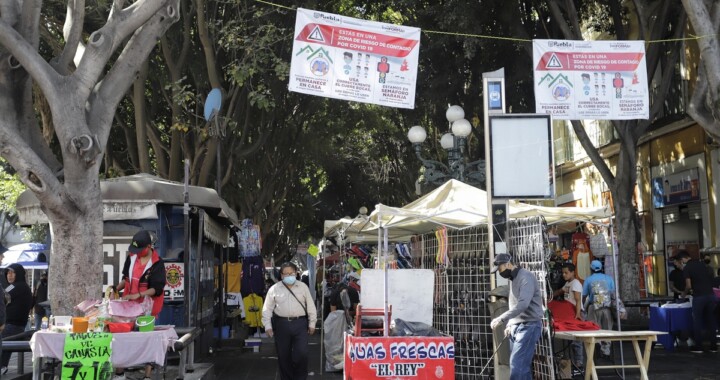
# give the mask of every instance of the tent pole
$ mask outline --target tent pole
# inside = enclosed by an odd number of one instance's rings
[[[385,260],[384,267],[384,315],[383,332],[385,337],[389,337],[389,330],[388,311],[388,273],[389,261],[388,234],[387,229],[383,227],[383,245]]]
[[[320,317],[321,323],[320,336],[321,334],[320,351],[320,368],[319,370],[321,377],[323,373],[324,345],[324,296],[324,286],[320,293],[321,303],[321,308],[318,314]],[[325,274],[325,258],[324,251],[325,239],[323,238],[320,243],[320,254],[322,258],[322,265],[323,267],[322,272],[322,276],[324,282],[326,277]]]
[[[619,275],[618,271],[619,267],[618,262],[618,253],[616,249],[617,245],[615,237],[614,230],[613,218],[611,216],[610,221],[610,233],[612,250],[613,266],[613,275],[616,286],[615,287],[615,294],[616,300],[620,300],[619,289]],[[616,316],[615,314],[618,330],[618,331],[622,331],[620,315],[619,311],[616,307]],[[621,365],[625,366],[624,359],[624,352],[622,342],[619,342],[620,349],[620,353]],[[625,369],[623,366],[622,371],[622,378],[625,378]]]

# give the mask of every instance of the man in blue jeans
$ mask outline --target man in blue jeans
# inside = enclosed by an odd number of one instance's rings
[[[683,273],[686,283],[682,297],[691,292],[693,297],[692,299],[693,333],[694,345],[690,347],[690,351],[696,353],[701,353],[707,349],[702,345],[705,337],[709,340],[709,351],[713,352],[717,352],[717,325],[714,313],[716,305],[715,296],[713,290],[713,278],[703,263],[696,259],[692,259],[687,251],[681,250],[676,254],[675,258],[680,260],[683,266]]]
[[[532,360],[534,355],[536,344],[541,337],[543,312],[542,299],[538,282],[534,275],[530,272],[513,264],[511,255],[503,253],[496,255],[491,273],[499,272],[500,276],[511,281],[509,301],[509,310],[491,321],[491,326],[493,330],[502,324],[507,323],[505,334],[509,339],[511,352],[510,357],[510,380],[532,380]]]

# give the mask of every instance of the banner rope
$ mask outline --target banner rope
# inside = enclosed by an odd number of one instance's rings
[[[462,37],[467,37],[485,39],[491,39],[515,42],[531,42],[534,40],[508,37],[463,33],[442,31],[426,30],[421,29],[422,33],[448,35]],[[667,39],[653,40],[646,41],[647,44],[670,42],[688,41],[695,40],[699,40],[704,38],[715,37],[720,33],[710,34],[697,36],[690,34],[689,37]],[[298,9],[263,0],[254,0],[254,1],[276,7],[294,11]],[[607,40],[611,42],[616,40]]]

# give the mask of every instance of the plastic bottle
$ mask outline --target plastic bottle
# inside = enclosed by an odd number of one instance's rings
[[[41,330],[47,330],[48,328],[48,320],[47,316],[44,316],[41,321]]]

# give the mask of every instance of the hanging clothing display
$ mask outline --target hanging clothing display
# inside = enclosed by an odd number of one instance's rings
[[[242,267],[242,262],[229,262],[224,264],[223,265],[223,271],[226,277],[226,292],[231,293],[240,293],[241,289]]]
[[[591,274],[590,268],[590,264],[593,258],[589,249],[589,239],[588,235],[582,232],[577,232],[572,235],[572,239],[573,263],[576,267],[576,278],[582,282]]]
[[[242,271],[240,291],[244,297],[252,294],[265,295],[265,269],[263,260],[261,256],[245,257],[242,262]]]
[[[243,302],[246,316],[243,322],[251,327],[264,327],[262,323],[262,316],[263,298],[256,294],[251,294],[243,298]]]
[[[241,223],[239,230],[237,231],[238,239],[238,246],[240,257],[252,257],[261,255],[261,246],[262,248],[260,230],[258,225],[253,224],[252,219],[244,219]]]

